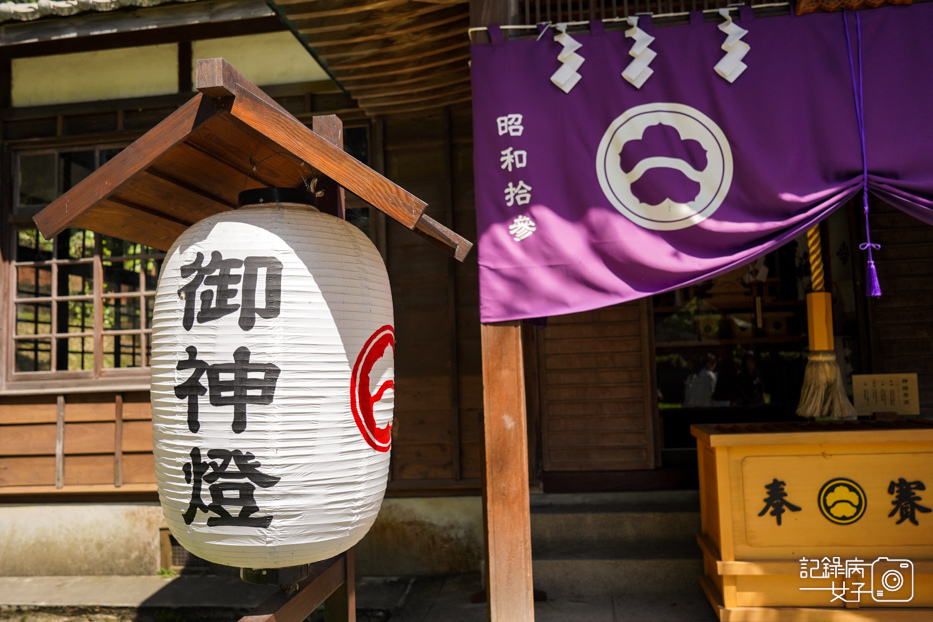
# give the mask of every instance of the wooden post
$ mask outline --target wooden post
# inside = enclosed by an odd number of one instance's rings
[[[343,584],[324,601],[324,622],[356,622],[356,614],[355,573],[354,560],[354,548],[346,551],[345,580]]]
[[[532,622],[534,618],[530,524],[530,514],[525,399],[520,321],[481,325],[484,392],[484,439],[485,449],[483,499],[486,548],[486,584],[489,618],[491,622]]]
[[[317,205],[319,210],[345,220],[345,199],[344,188],[331,179],[325,177],[319,181],[316,191],[323,191],[323,195],[318,198]],[[327,115],[325,116],[315,116],[312,121],[312,130],[342,150],[343,146],[343,123],[336,115]]]
[[[335,557],[312,565],[312,575],[293,586],[285,587],[271,596],[248,615],[240,618],[239,622],[302,622],[323,603],[325,607],[325,622],[356,622],[356,609],[353,548]]]
[[[519,321],[481,325],[484,393],[484,464],[483,501],[486,550],[486,589],[490,622],[531,622],[534,618],[533,597],[527,438],[521,327]],[[470,25],[478,28],[492,24],[508,25],[517,22],[519,13],[517,0],[470,0]]]

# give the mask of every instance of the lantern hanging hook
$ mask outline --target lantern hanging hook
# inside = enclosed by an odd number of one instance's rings
[[[313,178],[311,181],[304,175],[303,166],[311,167],[305,161],[291,153],[286,151],[277,151],[255,162],[251,155],[248,159],[250,164],[250,168],[246,173],[244,179],[243,190],[246,190],[249,178],[252,174],[256,180],[262,182],[259,178],[254,176],[257,172],[259,166],[276,155],[289,156],[297,160],[297,168],[303,185],[308,191],[313,193],[317,178]]]

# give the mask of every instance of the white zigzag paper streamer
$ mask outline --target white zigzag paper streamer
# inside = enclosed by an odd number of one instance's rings
[[[562,45],[563,49],[557,59],[563,64],[550,78],[553,83],[567,93],[579,82],[581,76],[577,71],[583,63],[585,59],[575,52],[583,45],[566,33],[567,23],[560,23],[555,25],[555,29],[560,32],[553,39]]]
[[[638,27],[638,17],[628,17],[628,22],[632,27],[624,32],[626,37],[634,39],[634,43],[629,52],[633,59],[621,74],[623,78],[636,87],[640,89],[654,71],[648,66],[658,54],[647,47],[656,39]]]
[[[724,79],[732,84],[748,67],[742,60],[750,49],[750,45],[740,40],[748,31],[735,24],[728,9],[720,9],[719,13],[725,20],[718,28],[728,36],[720,48],[726,51],[726,55],[715,65],[714,70]]]

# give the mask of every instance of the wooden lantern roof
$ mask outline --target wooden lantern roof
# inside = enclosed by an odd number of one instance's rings
[[[196,89],[200,92],[176,111],[34,217],[40,232],[48,239],[69,227],[84,228],[164,250],[187,228],[205,217],[235,208],[240,190],[265,187],[300,187],[318,177],[317,189],[336,194],[340,185],[463,261],[473,244],[424,214],[426,204],[304,125],[222,59],[199,60],[196,69]]]

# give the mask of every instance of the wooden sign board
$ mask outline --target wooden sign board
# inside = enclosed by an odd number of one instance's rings
[[[892,420],[712,424],[692,426],[698,449],[702,534],[697,538],[704,557],[704,571],[700,584],[720,620],[786,622],[802,620],[880,622],[933,620],[933,506],[927,493],[933,483],[933,423],[920,419],[912,421]]]
[[[920,415],[919,402],[918,381],[916,373],[903,373],[901,374],[879,374],[853,375],[854,405],[859,415],[869,415],[880,412],[893,413],[900,415]]]

